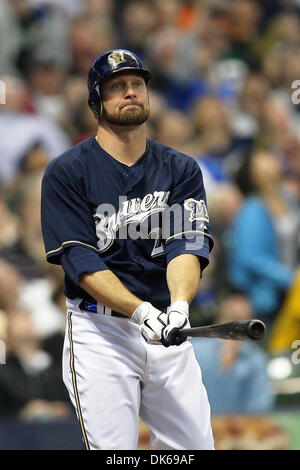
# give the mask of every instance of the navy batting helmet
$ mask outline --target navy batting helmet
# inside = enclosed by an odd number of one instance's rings
[[[97,119],[101,116],[102,103],[99,86],[100,82],[106,78],[116,73],[127,71],[138,73],[142,75],[146,83],[152,78],[151,72],[144,68],[142,60],[134,53],[128,50],[120,49],[115,49],[106,52],[98,57],[91,66],[88,76],[88,86],[89,96],[88,103],[94,114]]]

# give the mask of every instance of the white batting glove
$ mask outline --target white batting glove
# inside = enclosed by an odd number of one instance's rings
[[[189,305],[187,301],[181,301],[181,300],[173,303],[168,307],[167,312],[167,323],[166,327],[162,330],[162,337],[161,341],[163,345],[167,347],[171,345],[179,345],[183,343],[187,338],[183,337],[178,333],[179,329],[190,328],[189,315]]]
[[[134,321],[140,325],[140,332],[148,344],[161,344],[162,334],[162,330],[166,327],[167,323],[167,314],[153,307],[151,303],[147,302],[143,302],[134,312],[131,317]]]

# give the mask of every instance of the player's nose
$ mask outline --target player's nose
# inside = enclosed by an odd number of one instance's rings
[[[128,98],[136,97],[136,91],[134,89],[133,85],[129,83],[129,85],[128,83],[125,89],[125,96],[123,97]]]

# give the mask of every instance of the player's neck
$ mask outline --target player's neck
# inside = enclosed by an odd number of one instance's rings
[[[146,143],[147,133],[146,124],[141,124],[143,125],[131,127],[111,126],[99,125],[97,136],[97,141],[102,148],[115,159],[129,166],[133,165],[143,154],[146,148]]]

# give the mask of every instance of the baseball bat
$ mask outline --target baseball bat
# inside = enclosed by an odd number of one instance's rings
[[[259,340],[264,337],[266,330],[266,325],[261,320],[254,319],[250,320],[239,320],[228,322],[184,329],[180,329],[180,335],[184,337],[196,337],[217,338],[243,341],[248,340]]]

